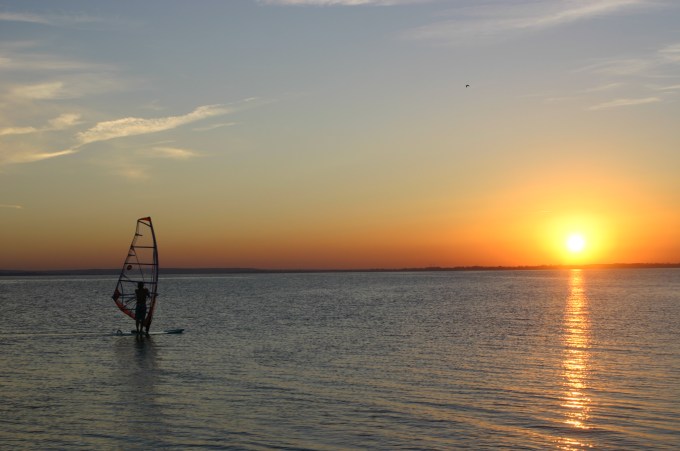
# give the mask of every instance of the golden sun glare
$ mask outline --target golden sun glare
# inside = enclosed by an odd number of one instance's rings
[[[567,238],[566,243],[566,247],[569,252],[574,254],[581,253],[585,249],[586,245],[586,241],[583,235],[579,234],[572,234]]]

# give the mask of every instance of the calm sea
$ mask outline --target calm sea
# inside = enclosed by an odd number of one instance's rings
[[[680,269],[640,270],[611,270],[284,274],[192,276],[169,276],[161,279],[159,305],[152,329],[186,328],[184,335],[161,335],[143,339],[111,335],[116,329],[131,330],[135,323],[124,318],[110,298],[117,279],[108,277],[0,277],[0,449],[309,449],[313,450],[376,449],[677,449],[680,444]]]

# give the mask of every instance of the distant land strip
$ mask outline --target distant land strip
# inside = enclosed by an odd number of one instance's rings
[[[421,272],[488,271],[561,270],[582,269],[586,270],[595,269],[646,269],[669,268],[680,268],[680,263],[625,263],[603,264],[573,265],[506,266],[485,266],[423,267],[388,269],[382,268],[350,269],[270,269],[248,268],[168,268],[160,270],[160,276],[178,274],[265,274],[288,273],[345,273],[368,272]],[[75,269],[53,270],[15,270],[11,269],[5,270],[0,270],[0,277],[5,276],[58,276],[81,275],[116,275],[120,274],[120,269]]]

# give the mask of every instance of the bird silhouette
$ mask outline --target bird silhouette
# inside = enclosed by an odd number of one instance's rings
[[[466,89],[467,88],[471,86],[468,84],[465,85]]]

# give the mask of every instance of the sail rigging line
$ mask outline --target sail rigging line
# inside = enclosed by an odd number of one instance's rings
[[[116,286],[112,298],[121,311],[128,316],[135,320],[137,300],[135,291],[139,282],[142,282],[149,292],[150,298],[147,309],[147,314],[143,326],[148,330],[152,321],[156,306],[158,277],[158,253],[154,228],[150,217],[145,217],[137,220],[136,229]]]

